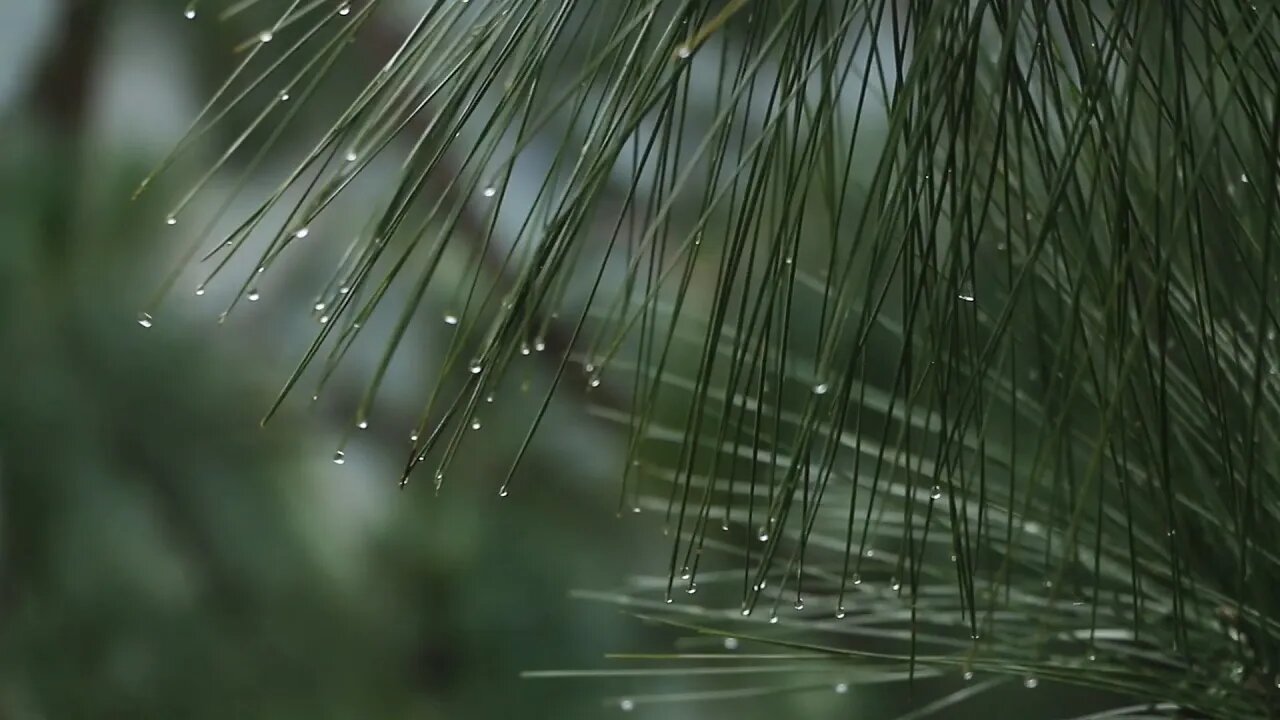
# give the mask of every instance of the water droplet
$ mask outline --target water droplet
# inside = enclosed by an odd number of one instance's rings
[[[1035,689],[1039,683],[1037,678],[1033,677],[1026,677],[1023,682],[1024,687],[1028,689]]]
[[[470,425],[472,430],[477,430],[481,429],[482,425],[481,421],[478,419],[473,419]]]
[[[246,298],[251,302],[255,302],[259,301],[261,296],[258,290],[252,289],[247,292]]]
[[[1241,173],[1240,178],[1241,182],[1246,184],[1250,183],[1250,181],[1247,175],[1248,174]]]
[[[771,624],[776,624],[780,621],[776,614],[771,614],[768,621]]]
[[[493,186],[486,186],[482,191],[482,195],[487,198],[491,198],[496,196],[497,192],[497,188]]]
[[[825,383],[820,383],[813,386],[812,392],[817,395],[822,395],[826,394],[829,390],[829,384]]]
[[[628,698],[624,698],[619,701],[619,707],[621,711],[625,712],[629,712],[634,710],[635,705],[634,701]]]
[[[274,39],[274,35],[272,31],[267,30],[261,32],[258,37],[261,43],[269,43]]]
[[[317,311],[322,311],[326,308],[326,304],[323,302],[318,302],[312,307]]]
[[[601,379],[597,376],[593,376],[589,381],[589,387],[594,388],[598,388],[601,384]]]
[[[355,163],[358,159],[358,154],[354,151],[348,151],[345,156],[345,160],[349,163]]]
[[[486,396],[485,401],[487,403],[493,403],[495,399],[494,395],[490,394]]]
[[[975,298],[972,294],[962,293],[957,295],[958,299],[965,302],[975,302]]]
[[[692,53],[691,49],[686,45],[680,45],[676,50],[676,55],[681,59],[686,59],[690,57]]]
[[[419,439],[419,433],[416,431],[412,431],[409,437],[411,443],[417,443]]]
[[[874,557],[874,553],[875,553],[874,549],[867,549],[864,554],[865,556],[869,558]]]
[[[535,340],[534,349],[535,351],[540,352],[544,351],[546,349],[546,345],[544,340],[540,338]]]
[[[805,604],[803,598],[797,598],[793,606],[796,611],[801,611],[805,608]]]
[[[520,351],[521,354],[527,356],[531,354],[531,349],[527,343],[523,343],[521,346]]]
[[[443,319],[445,324],[453,326],[459,324],[459,319],[456,315],[450,314],[446,314]]]
[[[319,324],[327,324],[330,319],[330,315],[323,315],[318,318]],[[358,328],[360,324],[356,323],[353,327]]]
[[[206,293],[205,286],[201,285],[196,288],[194,292],[196,296],[204,296]]]
[[[477,375],[481,373],[483,369],[482,363],[476,361],[471,364],[469,370],[472,375]]]
[[[188,5],[184,12],[184,17],[189,20],[194,20],[197,16],[197,12],[193,3],[192,5]]]
[[[363,430],[368,429],[369,425],[368,420],[362,420],[357,423],[357,428]]]
[[[279,99],[283,102],[287,102],[291,99],[291,95],[286,91],[280,93]]]
[[[1096,653],[1089,653],[1087,657],[1087,659],[1091,662],[1097,661],[1097,657]]]
[[[175,216],[169,216],[165,219],[165,223],[170,226],[176,225],[178,221]]]
[[[743,608],[740,613],[744,616],[748,616],[751,614],[751,610],[748,606],[748,608]]]
[[[500,498],[506,498],[509,494],[509,489],[504,486],[500,489],[498,494]]]
[[[333,456],[333,462],[338,465],[341,465],[345,463],[345,453],[342,451],[336,451]]]
[[[758,534],[758,539],[762,542],[767,542],[769,538],[769,534],[768,534],[767,530],[761,529]]]
[[[863,581],[861,575],[856,573],[852,577],[852,584],[856,586],[861,585]]]
[[[971,670],[964,671],[962,676],[965,681],[971,681],[974,677],[974,672]]]
[[[834,685],[834,690],[836,694],[846,694],[849,688],[848,683],[840,682]]]
[[[696,583],[691,583],[687,589],[685,593],[692,595],[697,593],[697,587]]]
[[[932,488],[930,495],[931,499],[936,500],[940,499],[942,495],[942,491],[940,486],[936,485]]]
[[[143,312],[137,316],[137,321],[140,326],[144,328],[149,328],[153,327],[153,318],[149,313]]]
[[[309,236],[309,228],[304,227],[297,230],[293,234],[295,238],[300,239],[304,239]]]
[[[901,588],[901,582],[895,578],[891,578],[890,584],[892,591],[899,591]]]
[[[837,610],[835,614],[835,619],[842,619],[846,617],[847,613],[844,607],[840,606]]]
[[[691,577],[691,571],[688,567],[684,567],[681,572],[680,577],[683,580],[689,580]]]
[[[349,15],[351,11],[351,7],[349,3],[345,2],[338,7],[337,14],[341,16],[345,16]]]
[[[723,645],[725,649],[730,651],[737,650],[739,646],[739,642],[737,638],[733,637],[726,637],[723,641]]]

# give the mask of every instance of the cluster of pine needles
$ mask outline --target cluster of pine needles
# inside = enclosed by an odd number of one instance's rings
[[[423,0],[408,16],[383,0],[204,0],[185,14],[248,26],[241,65],[215,95],[173,157],[233,121],[235,140],[167,216],[193,244],[161,295],[200,257],[209,284],[232,273],[231,257],[257,254],[227,313],[282,259],[332,241],[347,244],[331,276],[317,287],[318,332],[279,399],[313,376],[322,389],[376,314],[393,317],[384,348],[354,418],[365,424],[408,329],[444,297],[455,329],[415,432],[401,483],[425,476],[438,488],[466,442],[469,421],[519,362],[542,362],[548,371],[526,391],[538,399],[499,493],[525,489],[517,471],[558,391],[578,383],[625,440],[618,509],[661,513],[672,545],[667,575],[603,597],[658,621],[717,637],[758,639],[769,653],[677,653],[672,672],[741,675],[747,693],[790,689],[760,682],[762,667],[819,684],[956,676],[975,681],[929,709],[937,712],[997,680],[1074,682],[1135,698],[1115,716],[1198,714],[1229,719],[1280,716],[1280,7],[1267,0]],[[248,177],[303,117],[328,122],[285,182],[215,236],[231,205],[199,218],[194,200],[220,172]],[[323,237],[324,213],[379,160],[395,178],[354,239]],[[331,71],[376,42],[384,45],[364,87],[343,107],[321,91]]]

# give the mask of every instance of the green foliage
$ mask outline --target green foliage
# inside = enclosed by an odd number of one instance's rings
[[[355,414],[367,418],[391,361],[429,293],[448,298],[454,333],[437,384],[428,391],[403,481],[428,464],[439,488],[477,409],[531,353],[553,355],[552,381],[522,389],[542,399],[499,492],[518,486],[516,471],[557,389],[580,381],[628,440],[620,505],[662,512],[672,541],[668,578],[615,601],[677,626],[758,639],[851,675],[969,673],[1090,685],[1157,705],[1137,711],[1256,718],[1280,713],[1280,544],[1280,389],[1276,307],[1280,197],[1280,13],[1270,1],[1078,2],[535,1],[431,2],[401,30],[386,2],[237,4],[237,15],[261,14],[243,64],[196,123],[196,138],[245,105],[263,108],[232,146],[261,133],[250,167],[304,115],[331,118],[290,177],[226,235],[200,235],[217,274],[235,253],[257,253],[237,297],[251,294],[258,271],[320,242],[318,229],[367,166],[390,154],[399,174],[316,297],[325,322],[284,393],[311,371],[324,383],[376,314],[393,318],[385,353]],[[394,37],[371,80],[347,105],[308,103],[360,37]],[[186,225],[189,194],[169,216]]]

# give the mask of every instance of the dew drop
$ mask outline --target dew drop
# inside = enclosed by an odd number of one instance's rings
[[[184,17],[189,20],[194,20],[197,16],[197,12],[195,8],[194,4],[188,5],[184,12]]]
[[[346,153],[345,158],[346,162],[351,163],[355,163],[358,159],[358,154],[354,151],[350,151]]]
[[[411,443],[417,443],[419,439],[419,434],[416,430],[410,433],[409,439]]]
[[[169,216],[165,219],[165,223],[170,226],[176,225],[178,221],[175,216]]]
[[[482,425],[481,421],[478,419],[473,419],[470,425],[472,430],[477,430],[481,429]]]
[[[546,347],[545,341],[540,338],[535,340],[534,349],[535,351],[540,352],[545,351]]]
[[[676,55],[681,59],[686,59],[690,57],[692,53],[691,49],[686,45],[680,45],[676,50]]]
[[[931,499],[936,500],[940,499],[942,495],[942,491],[940,486],[936,485],[932,488],[930,495]]]
[[[769,538],[769,535],[767,531],[762,528],[758,534],[758,539],[762,542],[767,542]]]
[[[749,616],[751,613],[751,609],[749,608],[743,608],[740,613],[744,616]]]
[[[251,302],[256,302],[260,300],[260,295],[259,291],[255,289],[250,289],[246,296],[246,298]]]
[[[258,38],[261,43],[269,43],[274,39],[274,35],[272,31],[266,30],[268,31],[263,31],[259,34]]]
[[[443,319],[445,324],[449,325],[454,326],[458,325],[459,319],[456,315],[452,314],[446,314]]]
[[[739,642],[737,638],[733,637],[726,637],[723,641],[723,645],[725,649],[730,651],[737,650],[739,646]]]
[[[486,396],[485,401],[487,403],[492,403],[496,400],[493,394],[490,394]]]
[[[975,297],[971,294],[962,293],[957,295],[958,299],[965,302],[975,302]]]
[[[357,428],[363,430],[368,429],[369,425],[368,420],[362,420],[357,423]]]
[[[836,694],[846,694],[849,688],[848,683],[841,682],[834,685],[834,690]]]
[[[1037,678],[1033,677],[1026,677],[1023,682],[1024,687],[1028,689],[1034,689],[1038,686],[1039,682]]]
[[[971,670],[964,671],[962,676],[965,681],[971,681],[974,677],[974,672]]]
[[[803,598],[798,598],[793,606],[796,611],[801,611],[805,608],[805,604]]]
[[[194,294],[197,296],[203,296],[206,294],[206,290],[204,286],[200,285],[195,289]]]
[[[856,586],[861,585],[863,581],[861,575],[856,573],[852,577],[852,584]]]
[[[689,580],[691,577],[691,570],[687,567],[682,569],[680,577],[683,580]]]
[[[768,621],[771,624],[776,624],[780,621],[776,614],[771,614]]]
[[[294,237],[298,239],[304,239],[309,236],[310,231],[308,227],[304,227],[297,230],[293,233]]]
[[[531,349],[527,343],[521,344],[520,352],[522,355],[527,356],[531,354]]]
[[[341,465],[345,463],[345,455],[343,451],[336,451],[333,456],[333,460],[334,464]]]
[[[812,391],[815,395],[822,395],[826,394],[829,390],[829,384],[825,383],[820,383],[813,386]]]
[[[1247,175],[1248,174],[1241,173],[1240,178],[1241,182],[1246,184],[1250,183],[1250,181]]]
[[[692,595],[697,593],[697,587],[696,583],[691,583],[687,589],[686,588],[686,593]]]
[[[291,99],[291,95],[286,91],[281,93],[279,97],[282,102],[287,102]]]
[[[482,372],[483,368],[482,364],[477,361],[472,363],[469,369],[470,373],[474,375],[478,375]]]
[[[844,607],[842,606],[837,609],[835,616],[836,619],[842,619],[846,617],[847,613]]]
[[[589,386],[592,388],[598,388],[601,384],[601,379],[597,376],[593,376],[589,381]]]
[[[483,197],[490,198],[495,197],[497,193],[496,187],[492,186],[486,186],[482,191]]]
[[[619,701],[619,707],[621,711],[625,712],[629,712],[634,710],[635,705],[634,701],[628,698],[624,698]]]
[[[901,588],[901,582],[895,578],[891,578],[891,589],[894,591],[899,591]]]
[[[137,316],[137,321],[140,326],[148,329],[153,327],[153,318],[149,313],[143,312]]]
[[[322,311],[326,308],[326,304],[323,302],[318,302],[313,305],[314,310],[318,311]]]
[[[327,324],[330,319],[330,315],[323,315],[318,318],[319,324]],[[358,328],[360,324],[356,323],[353,327]]]
[[[341,16],[346,16],[350,14],[351,10],[350,3],[345,2],[340,5],[338,9],[337,14]]]

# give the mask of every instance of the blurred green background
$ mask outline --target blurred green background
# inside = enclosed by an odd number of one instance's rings
[[[239,59],[231,49],[253,31],[235,23],[187,22],[179,0],[0,0],[0,394],[0,718],[305,718],[610,717],[634,694],[705,688],[682,678],[522,680],[521,670],[611,667],[606,653],[705,648],[625,615],[613,606],[571,599],[571,589],[617,590],[637,574],[664,574],[668,548],[656,517],[617,513],[620,439],[584,412],[581,392],[564,393],[505,501],[496,494],[527,414],[495,409],[482,431],[487,452],[466,452],[437,496],[425,483],[395,489],[429,369],[421,366],[448,327],[422,320],[367,431],[351,433],[351,413],[380,347],[354,354],[317,403],[296,394],[266,429],[257,423],[315,331],[311,291],[323,266],[304,259],[263,280],[263,300],[216,321],[237,288],[229,281],[196,298],[199,270],[185,272],[148,330],[134,320],[191,240],[189,225],[165,226],[165,212],[234,137],[235,121],[208,138],[137,203],[129,200],[136,185],[166,154]],[[899,686],[874,691],[788,693],[735,701],[636,707],[633,715],[649,717],[872,717],[901,712],[917,701]],[[209,215],[242,167],[232,163],[193,206]],[[249,187],[270,188],[289,167],[287,154],[248,175]],[[334,92],[357,87],[369,74],[354,63],[336,68]],[[533,359],[523,373],[549,375],[555,365]],[[377,166],[360,192],[377,193]],[[535,400],[511,393],[517,411]],[[346,463],[330,462],[341,445]],[[1056,702],[1049,688],[1036,700]]]

